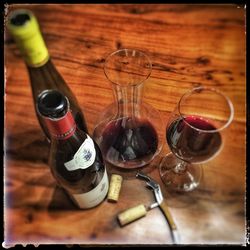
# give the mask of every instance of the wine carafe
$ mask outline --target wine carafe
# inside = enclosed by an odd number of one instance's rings
[[[29,75],[32,91],[34,104],[36,104],[38,95],[45,89],[55,89],[66,95],[69,100],[73,116],[78,127],[87,133],[87,128],[83,114],[75,96],[54,65],[51,59],[38,25],[37,19],[31,11],[24,9],[17,9],[10,13],[7,26],[21,52],[26,64]],[[43,119],[37,114],[37,117],[44,132],[48,139],[51,137],[44,123]]]
[[[132,49],[121,49],[110,54],[106,59],[104,68],[104,72],[108,80],[111,82],[115,99],[115,102],[108,106],[102,113],[94,129],[93,137],[98,144],[106,161],[114,166],[126,169],[132,169],[145,166],[151,162],[161,151],[163,140],[159,133],[163,127],[159,112],[148,104],[142,102],[142,93],[144,82],[150,77],[152,66],[150,60],[146,54],[140,51]]]

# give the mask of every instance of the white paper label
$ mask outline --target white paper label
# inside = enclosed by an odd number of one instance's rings
[[[101,181],[95,188],[90,191],[86,193],[80,194],[71,194],[72,197],[78,205],[79,207],[84,209],[86,208],[90,208],[95,206],[102,202],[105,197],[107,194],[109,186],[109,183],[107,173],[105,169],[105,172]]]
[[[78,150],[75,154],[72,160],[69,161],[64,163],[64,164],[68,171],[71,171],[79,169],[85,169],[92,165],[94,163],[96,155],[96,153],[93,140],[87,135],[87,137]]]

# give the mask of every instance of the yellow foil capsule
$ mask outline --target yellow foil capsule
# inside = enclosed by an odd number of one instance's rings
[[[119,197],[120,192],[123,178],[122,177],[122,176],[116,174],[112,174],[111,177],[109,189],[108,196],[108,201],[113,202],[117,202]]]
[[[33,67],[38,67],[45,64],[49,58],[49,54],[43,38],[40,30],[38,22],[36,18],[31,11],[24,9],[17,9],[10,14],[9,20],[7,24],[8,29],[14,38],[27,64]],[[19,19],[15,21],[18,23],[14,22],[15,19]]]

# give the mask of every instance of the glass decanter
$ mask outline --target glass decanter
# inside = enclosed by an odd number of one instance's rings
[[[115,101],[102,112],[93,133],[93,137],[100,147],[103,156],[106,161],[114,166],[126,169],[130,169],[139,168],[148,165],[161,151],[163,143],[163,137],[160,133],[163,129],[163,124],[159,112],[154,108],[148,104],[142,102],[142,92],[144,83],[150,76],[152,69],[152,65],[148,56],[144,53],[140,51],[132,49],[122,49],[112,53],[105,59],[104,72],[112,87]]]

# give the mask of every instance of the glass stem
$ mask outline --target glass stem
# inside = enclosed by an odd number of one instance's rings
[[[173,169],[176,174],[180,174],[185,172],[187,167],[188,163],[184,161],[181,161],[178,163],[177,164],[174,169]]]

